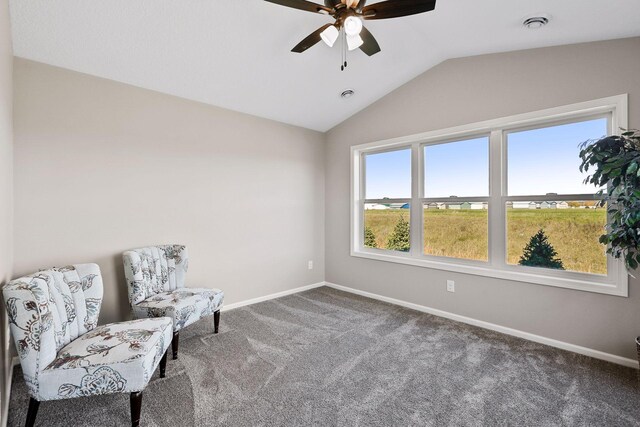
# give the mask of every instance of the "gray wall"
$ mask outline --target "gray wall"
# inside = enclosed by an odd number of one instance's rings
[[[350,146],[358,144],[491,119],[625,93],[629,94],[630,127],[640,128],[640,38],[539,49],[450,60],[443,63],[401,87],[329,132],[326,159],[326,281],[439,309],[508,327],[630,358],[635,357],[634,338],[640,334],[640,295],[637,279],[630,280],[630,298],[624,298],[448,272],[351,257],[349,253],[349,170]],[[456,280],[456,293],[446,293],[446,279]]]
[[[322,134],[26,60],[15,59],[15,214],[14,277],[40,268],[71,263],[98,262],[105,280],[105,296],[100,323],[127,319],[129,311],[121,257],[122,250],[160,243],[183,243],[190,248],[189,286],[218,287],[225,291],[225,302],[229,304],[322,281],[324,277],[324,138]],[[313,271],[307,268],[308,259],[316,262]]]
[[[12,274],[12,179],[13,155],[12,112],[12,95],[13,87],[12,80],[13,62],[8,4],[8,0],[0,0],[0,288],[11,278]],[[4,309],[4,303],[0,303],[0,426],[6,422],[6,410],[8,402],[8,375],[10,359],[7,344],[9,339],[7,325],[7,320]]]

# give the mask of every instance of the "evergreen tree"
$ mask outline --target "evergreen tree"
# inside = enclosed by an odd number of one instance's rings
[[[364,245],[367,247],[373,248],[377,248],[378,246],[377,245],[375,233],[373,231],[370,227],[365,227],[365,236]]]
[[[409,223],[405,219],[401,213],[393,231],[388,240],[387,249],[407,252],[410,248],[410,236]]]
[[[541,267],[565,270],[562,261],[558,258],[556,258],[557,252],[548,241],[543,229],[540,229],[530,240],[524,249],[524,251],[519,261],[519,265]]]

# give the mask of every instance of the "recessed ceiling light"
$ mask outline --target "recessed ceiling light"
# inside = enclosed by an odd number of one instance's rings
[[[532,29],[538,29],[543,27],[548,24],[549,20],[550,19],[546,16],[535,16],[527,18],[523,21],[523,25],[525,28]]]
[[[340,96],[344,99],[347,99],[355,95],[355,91],[351,89],[347,89],[342,92]]]

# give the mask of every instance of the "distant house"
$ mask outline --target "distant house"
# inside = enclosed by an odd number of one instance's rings
[[[435,209],[439,209],[439,204],[435,202],[432,202],[426,205],[427,210],[428,209],[432,209],[431,210]]]
[[[408,203],[392,203],[388,205],[390,209],[408,209]],[[403,206],[407,206],[406,208]]]
[[[488,209],[488,203],[484,202],[474,202],[470,204],[470,209],[475,210],[481,210]]]
[[[542,201],[544,202],[540,203],[540,209],[556,209],[557,207],[557,203],[553,201]]]
[[[463,202],[461,203],[448,203],[447,205],[447,209],[458,210],[464,210],[471,209],[471,203],[469,202]]]
[[[511,202],[514,209],[536,209],[537,207],[536,203],[535,202],[517,201],[513,201],[515,202]]]
[[[372,203],[368,204],[365,204],[365,210],[385,210],[389,209],[389,207],[385,205],[381,204]]]
[[[568,209],[569,207],[568,203],[564,201],[562,201],[557,203],[557,208],[560,209]]]

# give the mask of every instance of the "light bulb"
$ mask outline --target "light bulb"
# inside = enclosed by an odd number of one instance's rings
[[[332,25],[328,27],[320,34],[322,40],[330,47],[332,47],[337,39],[339,35],[339,32],[337,28],[333,25]]]
[[[360,36],[360,35],[357,34],[352,36],[350,35],[347,36],[347,40],[348,50],[350,51],[354,50],[358,48],[363,44],[363,40]]]
[[[357,17],[353,16],[350,16],[345,19],[344,25],[345,31],[348,36],[352,36],[359,35],[362,29],[363,25],[361,20]]]

